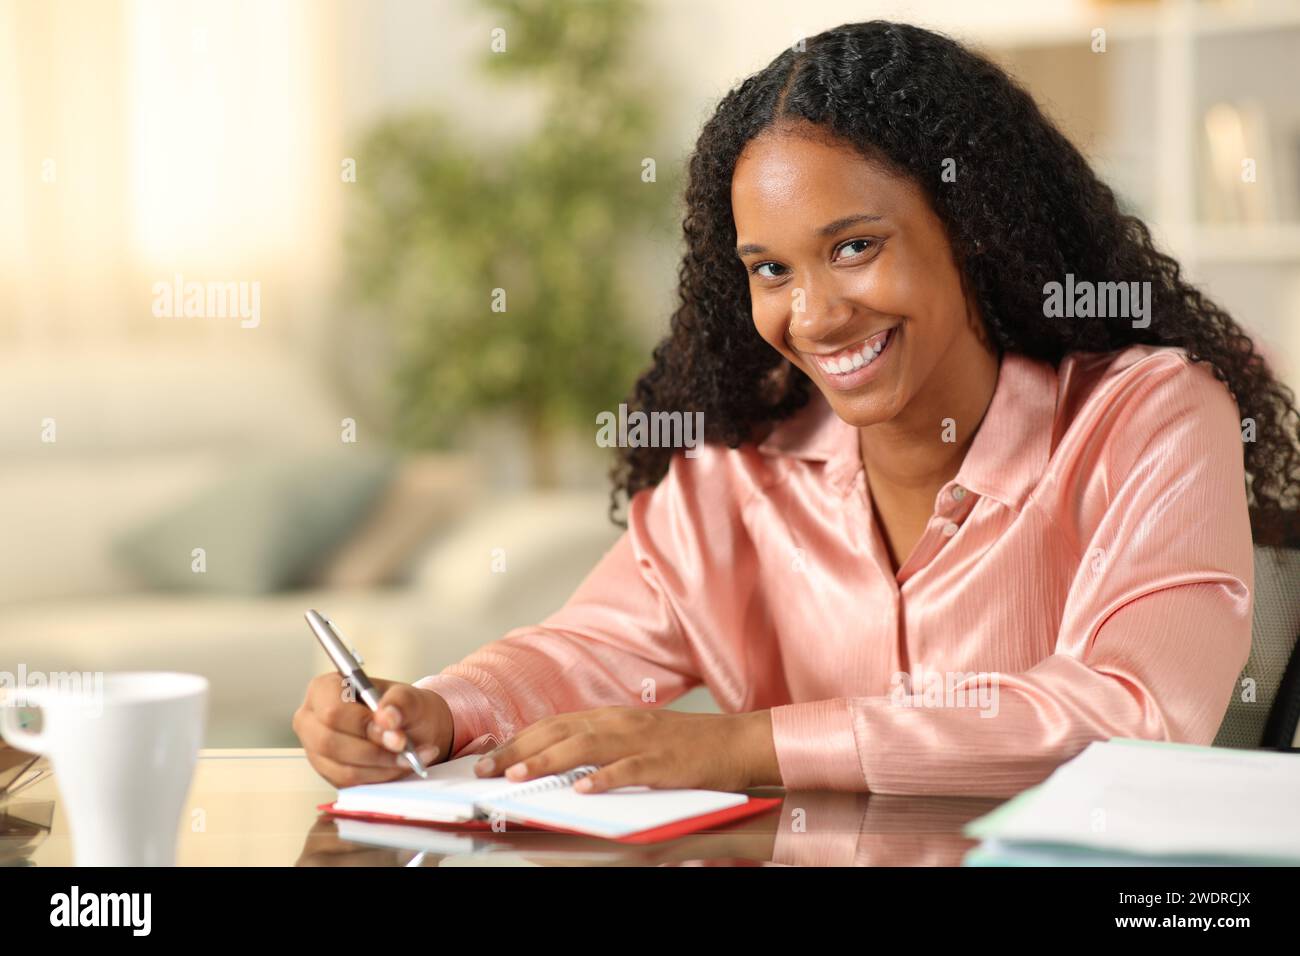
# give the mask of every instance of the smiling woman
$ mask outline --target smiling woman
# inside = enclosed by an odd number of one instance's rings
[[[740,244],[736,250],[748,267],[753,322],[763,339],[826,392],[840,418],[859,426],[890,420],[917,397],[919,383],[934,379],[923,398],[952,410],[952,395],[963,393],[989,398],[997,364],[967,297],[942,224],[921,190],[912,182],[863,157],[859,151],[821,139],[807,123],[795,123],[767,133],[750,142],[738,160],[732,180],[732,209]],[[808,226],[833,216],[848,203],[865,201],[878,213],[844,216],[814,230]],[[890,337],[897,339],[890,357],[876,363]],[[753,242],[748,237],[769,234],[787,241]],[[909,340],[925,343],[924,349],[908,349]]]
[[[956,471],[991,398],[999,363],[953,255],[944,225],[918,185],[850,147],[822,136],[803,120],[779,125],[751,141],[740,155],[732,178],[731,203],[741,261],[747,263],[753,323],[762,339],[821,390],[840,419],[861,429],[861,446],[872,494],[884,507],[882,517],[895,566],[899,565],[922,534],[936,490]],[[867,203],[876,212],[836,217],[846,204]],[[951,421],[954,440],[939,442],[940,422]]]
[[[1234,320],[1192,287],[1021,88],[993,65],[945,37],[906,25],[874,22],[837,27],[783,53],[728,94],[704,129],[690,164],[679,309],[628,405],[639,412],[703,412],[706,442],[695,457],[661,446],[621,448],[614,502],[627,495],[627,531],[560,610],[536,626],[521,627],[416,686],[389,685],[377,720],[338,704],[337,678],[318,678],[295,722],[321,773],[346,783],[400,776],[391,754],[411,737],[430,756],[460,755],[496,745],[479,770],[520,780],[589,763],[603,766],[584,785],[736,788],[763,784],[882,792],[1008,795],[1041,780],[1092,741],[1114,736],[1207,743],[1214,738],[1251,645],[1252,541],[1292,534],[1299,481],[1295,403]],[[1150,322],[1108,312],[1064,317],[1043,306],[1049,284],[1077,281],[1150,283]],[[726,714],[681,714],[657,707],[704,683]],[[910,672],[934,675],[944,695],[911,693]]]

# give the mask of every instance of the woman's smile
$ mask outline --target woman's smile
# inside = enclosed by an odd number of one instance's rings
[[[880,372],[901,325],[896,325],[883,330],[852,346],[832,353],[822,354],[811,352],[803,353],[820,372],[822,380],[831,388],[838,390],[848,390],[858,388],[874,379]]]

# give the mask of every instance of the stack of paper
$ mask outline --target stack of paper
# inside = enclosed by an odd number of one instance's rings
[[[964,865],[1300,865],[1300,753],[1240,750],[1117,738],[1091,744],[1077,757],[1058,768],[1047,780],[966,826],[964,833],[984,841],[966,856]]]

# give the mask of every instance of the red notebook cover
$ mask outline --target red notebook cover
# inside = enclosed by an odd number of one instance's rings
[[[781,803],[781,798],[763,798],[749,797],[746,803],[618,837],[603,837],[597,834],[529,821],[509,821],[515,826],[590,837],[628,844],[645,844],[665,841],[762,813]],[[332,802],[319,805],[317,809],[329,815],[351,819],[432,827],[436,829],[467,830],[491,830],[491,823],[482,819],[458,823],[449,823],[414,819],[388,814],[355,811],[337,810]]]

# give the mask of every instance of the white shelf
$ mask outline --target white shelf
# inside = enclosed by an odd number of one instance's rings
[[[1290,0],[1283,2],[1262,2],[1249,5],[1235,5],[1222,9],[1213,8],[1195,11],[1191,21],[1192,32],[1198,36],[1208,36],[1273,32],[1282,29],[1300,29],[1300,5]]]
[[[1068,46],[1087,51],[1092,29],[1105,28],[1108,47],[1139,38],[1150,41],[1150,79],[1135,86],[1132,59],[1121,73],[1131,95],[1143,97],[1144,109],[1149,110],[1148,138],[1153,156],[1163,157],[1149,189],[1127,180],[1124,186],[1143,195],[1131,197],[1164,246],[1179,257],[1206,263],[1268,263],[1300,269],[1300,222],[1217,224],[1197,221],[1197,155],[1202,149],[1197,111],[1198,67],[1204,67],[1202,41],[1212,38],[1255,38],[1293,29],[1296,49],[1300,58],[1300,0],[1244,0],[1234,3],[1203,3],[1198,0],[1157,0],[1148,4],[1075,4],[1057,18],[1027,17],[1015,28],[984,37],[988,47],[1008,54]]]
[[[1300,223],[1260,223],[1262,224],[1201,225],[1192,230],[1189,254],[1198,261],[1213,263],[1223,262],[1300,264]]]
[[[1177,33],[1193,38],[1268,33],[1286,29],[1300,29],[1300,4],[1289,0],[1269,0],[1252,4],[1235,4],[1227,6],[1202,5],[1179,0],[1166,0],[1141,7],[1100,4],[1056,18],[1045,17],[1008,26],[999,25],[996,29],[976,29],[970,37],[987,46],[1009,50],[1058,47],[1077,44],[1086,49],[1091,42],[1091,31],[1099,27],[1106,29],[1107,44],[1138,40],[1152,40]]]
[[[1011,51],[1039,48],[1052,48],[1077,45],[1084,49],[1091,47],[1091,31],[1099,27],[1106,29],[1106,40],[1108,45],[1118,42],[1153,39],[1159,33],[1160,21],[1154,10],[1117,9],[1098,9],[1056,18],[1026,19],[1014,24],[998,24],[996,28],[974,27],[966,35],[983,46]]]
[[[1181,226],[1147,220],[1157,247],[1172,254],[1180,260],[1211,264],[1228,263],[1278,265],[1290,267],[1300,265],[1300,223],[1219,224],[1215,223],[1201,223]]]

